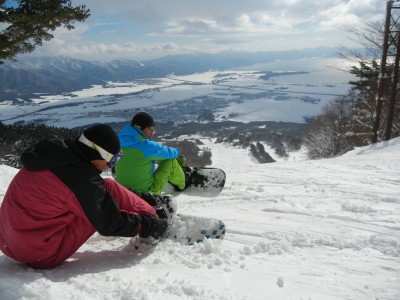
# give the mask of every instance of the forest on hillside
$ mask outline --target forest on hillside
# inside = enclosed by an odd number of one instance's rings
[[[275,153],[282,157],[288,157],[288,152],[300,149],[302,142],[302,138],[306,131],[308,124],[303,124],[279,122],[256,122],[244,123],[227,121],[221,122],[192,122],[158,123],[155,140],[169,146],[178,148],[186,158],[189,164],[199,166],[211,165],[212,159],[211,150],[206,148],[198,138],[199,136],[213,138],[216,143],[225,143],[232,146],[244,148],[249,150],[249,155],[253,155],[260,163],[273,162],[262,144],[267,144],[274,149]],[[19,156],[26,148],[42,139],[56,139],[75,138],[83,128],[72,129],[49,126],[42,124],[23,124],[5,125],[0,122],[0,162],[15,167],[19,167]],[[123,127],[122,123],[109,124],[117,132]]]

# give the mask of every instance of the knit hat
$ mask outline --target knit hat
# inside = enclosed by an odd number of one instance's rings
[[[131,125],[134,126],[138,126],[142,129],[146,128],[147,127],[155,126],[154,120],[153,119],[148,113],[144,112],[138,112],[133,118],[131,122]]]
[[[85,156],[89,161],[96,160],[101,160],[105,159],[97,150],[92,148],[84,143],[85,138],[89,141],[99,146],[108,152],[113,155],[119,153],[120,149],[120,143],[118,137],[112,128],[108,126],[103,124],[99,124],[84,130],[81,136],[77,138],[77,143],[79,147],[82,151]],[[81,138],[83,134],[84,138]]]

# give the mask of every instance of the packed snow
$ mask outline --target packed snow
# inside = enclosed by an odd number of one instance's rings
[[[356,149],[338,158],[312,161],[303,159],[302,153],[292,153],[289,159],[270,164],[258,164],[249,155],[247,150],[203,140],[212,150],[213,166],[223,168],[228,176],[225,188],[219,195],[209,196],[186,192],[175,196],[181,213],[211,217],[223,220],[227,227],[225,240],[207,240],[203,243],[188,246],[169,239],[161,241],[157,246],[140,245],[137,250],[129,238],[105,237],[95,234],[67,261],[58,267],[48,270],[33,270],[0,254],[0,299],[237,299],[361,299],[400,299],[400,137],[389,141]],[[0,202],[8,185],[17,170],[0,164]]]

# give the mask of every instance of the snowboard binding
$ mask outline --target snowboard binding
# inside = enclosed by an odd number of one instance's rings
[[[157,204],[155,205],[157,216],[161,219],[165,219],[167,220],[169,225],[171,224],[174,216],[176,212],[176,204],[170,196],[166,195],[167,196],[158,196],[156,200]]]

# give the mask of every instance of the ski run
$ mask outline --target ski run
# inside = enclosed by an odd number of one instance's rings
[[[33,270],[0,254],[0,300],[15,299],[179,299],[291,299],[318,300],[325,299],[400,300],[400,138],[356,149],[340,157],[320,160],[306,160],[301,152],[292,153],[288,159],[269,164],[259,164],[250,157],[247,150],[214,143],[206,138],[202,140],[212,151],[213,166],[224,169],[227,175],[225,189],[218,195],[204,195],[187,192],[175,196],[180,213],[222,219],[226,226],[225,240],[208,240],[190,247],[166,238],[156,246],[140,245],[137,250],[128,238],[110,238],[95,234],[68,261],[56,268],[48,270]],[[17,170],[0,164],[0,203],[4,197],[7,187]]]

